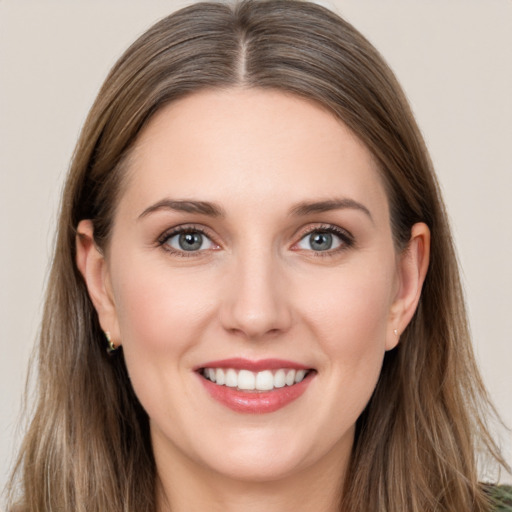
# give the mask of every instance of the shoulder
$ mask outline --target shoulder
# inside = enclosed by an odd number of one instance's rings
[[[486,492],[490,497],[493,505],[492,512],[512,512],[512,485],[490,485],[485,487]]]

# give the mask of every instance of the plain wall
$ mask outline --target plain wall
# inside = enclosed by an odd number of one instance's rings
[[[512,200],[512,0],[436,0],[424,1],[341,0],[322,4],[333,6],[367,36],[388,60],[405,89],[429,147],[445,196],[460,256],[476,353],[490,393],[506,423],[512,427]],[[3,484],[21,433],[16,429],[28,359],[38,330],[46,271],[49,265],[61,186],[81,126],[106,73],[129,43],[159,18],[188,2],[177,1],[21,0],[0,0],[0,304],[0,489]],[[505,432],[501,440],[508,457],[511,461],[512,435]]]

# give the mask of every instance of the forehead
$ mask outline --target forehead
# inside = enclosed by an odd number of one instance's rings
[[[348,196],[359,201],[382,202],[387,210],[387,200],[377,164],[366,146],[338,119],[320,105],[291,94],[270,90],[233,88],[225,90],[209,90],[196,93],[166,106],[155,115],[139,136],[133,150],[128,168],[127,192],[131,205],[141,206],[167,195],[181,199],[194,198],[209,201],[237,202],[239,206],[264,205],[269,208],[275,203],[283,205],[315,198],[328,199],[332,196]]]

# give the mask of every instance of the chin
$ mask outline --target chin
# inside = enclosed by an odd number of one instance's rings
[[[291,430],[281,428],[276,431],[272,429],[262,431],[242,429],[227,434],[223,443],[205,445],[206,449],[201,452],[202,464],[220,476],[249,484],[254,483],[277,482],[296,476],[303,472],[308,474],[316,467],[325,467],[339,464],[349,456],[353,440],[353,434],[352,430],[341,436],[330,437],[329,433],[322,434],[311,431],[300,433],[296,427]]]
[[[258,458],[249,458],[246,456],[237,456],[235,453],[216,464],[209,466],[212,470],[223,477],[249,484],[254,483],[277,482],[298,473],[307,466],[304,462],[300,460],[293,454],[282,453],[261,453]]]

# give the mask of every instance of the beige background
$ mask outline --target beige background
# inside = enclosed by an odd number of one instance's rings
[[[377,46],[396,72],[409,97],[432,154],[446,198],[460,254],[476,351],[486,384],[505,421],[512,426],[512,150],[512,0],[400,0],[343,0],[322,3],[333,6],[358,28]],[[187,2],[178,1],[20,0],[0,0],[0,323],[0,484],[1,488],[19,437],[16,427],[27,363],[39,321],[44,282],[51,249],[60,188],[80,127],[104,77],[122,50],[154,21]],[[512,437],[510,432],[502,434],[502,443],[511,461]]]

